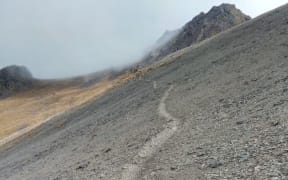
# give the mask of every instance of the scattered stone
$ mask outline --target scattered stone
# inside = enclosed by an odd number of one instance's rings
[[[178,168],[174,166],[170,167],[171,172],[172,171],[174,171]]]
[[[231,107],[233,105],[226,103],[228,104],[224,104],[223,107],[223,108],[227,109]]]
[[[104,153],[107,153],[111,151],[113,149],[109,148],[106,148],[108,149],[104,150]]]
[[[220,161],[215,159],[212,159],[208,161],[208,167],[211,168],[218,168],[218,167],[223,165],[223,162]]]
[[[100,174],[99,178],[102,179],[105,177],[105,174]]]
[[[285,176],[288,176],[288,163],[283,163],[285,164],[282,164],[280,169],[281,173]]]
[[[206,153],[204,152],[199,152],[197,155],[197,157],[202,157],[206,155]]]
[[[230,116],[226,113],[222,112],[220,112],[219,115],[220,118],[225,119],[229,117]]]
[[[237,120],[236,125],[240,125],[244,124],[244,121],[238,121]]]
[[[250,82],[246,81],[245,80],[244,85],[249,85],[249,83]]]
[[[272,127],[273,126],[277,126],[280,125],[280,122],[278,121],[275,121],[271,122]]]
[[[189,76],[185,76],[184,79],[186,81],[191,81],[192,80]]]
[[[135,145],[134,143],[130,143],[132,144],[128,144],[127,147],[129,148]]]
[[[223,98],[221,99],[219,99],[218,102],[222,103],[226,100]]]
[[[284,93],[288,92],[288,88],[285,88],[281,91]]]
[[[250,153],[248,152],[243,152],[245,153],[241,153],[239,156],[239,161],[241,162],[248,161],[250,157]]]
[[[256,166],[254,169],[254,171],[256,174],[260,172],[263,168],[262,166]]]
[[[190,156],[191,155],[195,154],[195,152],[187,152],[186,155]]]
[[[82,170],[88,167],[88,163],[80,165],[75,169],[78,170]]]
[[[279,106],[284,104],[286,102],[284,100],[280,100],[279,102],[273,104],[274,107]]]

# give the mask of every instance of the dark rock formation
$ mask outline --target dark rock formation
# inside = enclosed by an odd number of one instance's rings
[[[25,90],[29,88],[33,85],[33,77],[32,75],[27,68],[23,66],[19,66],[13,65],[14,66],[9,66],[4,68],[0,70],[0,97],[1,97],[5,96],[13,92],[21,90]]]
[[[199,42],[219,33],[244,22],[251,19],[251,18],[243,13],[233,5],[229,4],[222,4],[219,6],[215,6],[207,13],[201,13],[189,22],[180,30],[172,31],[172,33],[166,32],[160,40],[162,39],[166,40],[166,42],[162,44],[149,53],[143,60],[145,62],[149,62],[157,60],[171,53],[189,46],[195,43]],[[171,39],[167,41],[167,39],[170,35]]]

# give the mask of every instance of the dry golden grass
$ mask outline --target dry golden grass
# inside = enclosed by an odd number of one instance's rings
[[[56,85],[52,86],[47,85],[40,88],[30,90],[30,91],[19,93],[6,99],[0,100],[0,146],[24,134],[37,127],[48,120],[52,117],[59,115],[70,109],[81,105],[102,95],[109,90],[126,82],[132,79],[139,78],[149,71],[164,65],[171,63],[171,59],[176,59],[170,57],[151,66],[138,70],[137,72],[124,74],[113,80],[100,82],[88,88],[81,88],[78,84],[70,85]]]
[[[24,92],[0,101],[0,122],[1,126],[0,131],[0,140],[17,132],[27,128],[32,127],[44,121],[50,117],[63,113],[67,110],[80,105],[103,94],[105,92],[110,89],[114,86],[114,82],[110,81],[106,82],[102,82],[92,87],[88,88],[81,88],[76,86],[59,88],[53,87],[51,88],[47,87],[43,87],[39,89],[34,89],[28,92]]]

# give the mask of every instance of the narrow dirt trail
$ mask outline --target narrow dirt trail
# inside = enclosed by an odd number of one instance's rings
[[[169,138],[177,131],[180,121],[167,112],[165,100],[168,98],[170,92],[173,88],[173,86],[170,86],[170,87],[164,94],[160,102],[158,111],[159,115],[159,116],[163,117],[167,120],[167,124],[165,124],[165,129],[159,133],[144,145],[137,155],[133,158],[133,162],[131,164],[127,164],[124,166],[124,170],[122,174],[122,180],[136,180],[140,173],[143,166],[148,159],[152,157],[155,152],[165,143],[166,143]]]

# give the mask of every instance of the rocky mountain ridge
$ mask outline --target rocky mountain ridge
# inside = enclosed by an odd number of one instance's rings
[[[211,8],[211,10],[207,13],[202,12],[181,28],[181,29],[169,32],[170,31],[166,31],[160,39],[160,40],[165,38],[166,42],[161,44],[146,55],[143,59],[144,62],[152,62],[166,56],[167,55],[189,46],[198,42],[202,41],[215,35],[232,27],[240,24],[251,19],[250,17],[244,14],[241,10],[237,9],[235,5],[229,4],[224,3],[219,6],[215,6]],[[170,36],[170,40],[166,40],[169,38]],[[159,39],[156,44],[157,45],[159,41]]]

